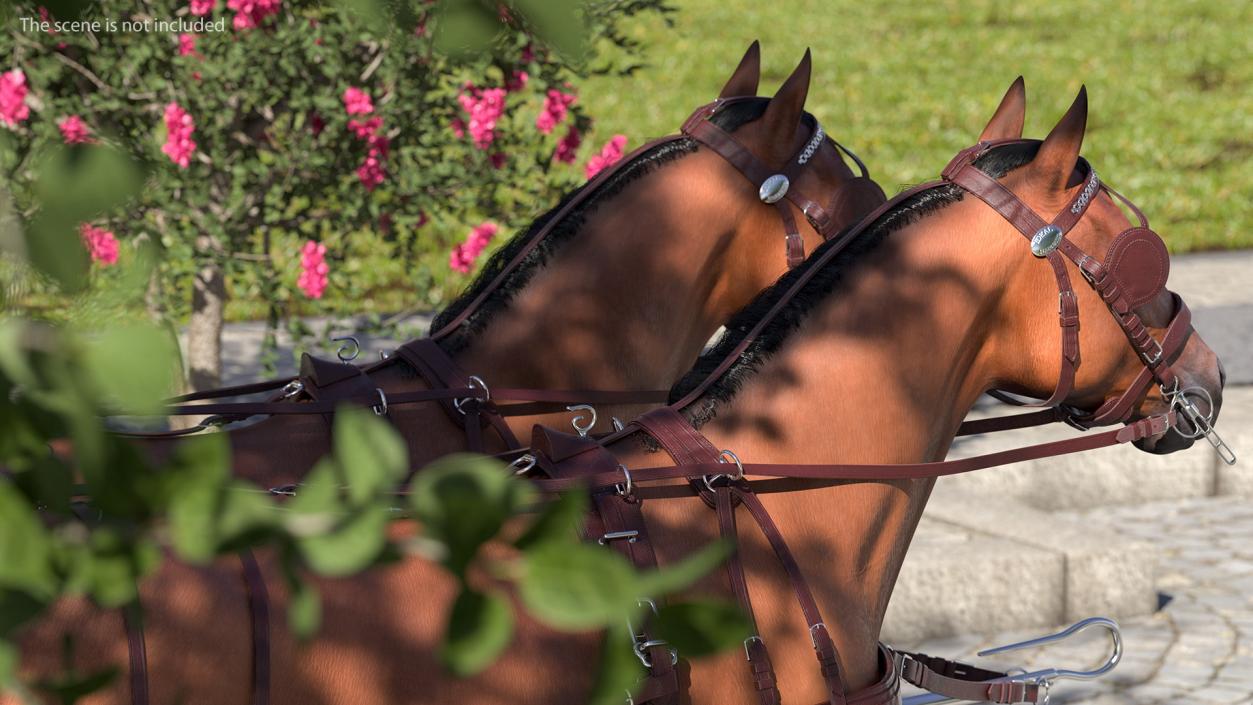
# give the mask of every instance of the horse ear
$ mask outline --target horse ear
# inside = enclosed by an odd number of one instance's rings
[[[1064,190],[1077,163],[1086,127],[1088,108],[1086,87],[1081,87],[1077,97],[1072,105],[1042,143],[1036,156],[1032,163],[1034,169],[1045,177],[1050,188],[1056,191]]]
[[[798,65],[770,100],[761,119],[767,135],[786,135],[790,138],[800,121],[809,89],[811,74],[811,53],[808,48]]]
[[[1024,78],[1020,75],[1009,87],[993,116],[979,137],[979,142],[1009,139],[1021,139],[1025,120],[1026,98]]]
[[[760,48],[759,41],[754,40],[745,53],[739,64],[719,94],[719,98],[743,96],[756,96],[760,75]]]

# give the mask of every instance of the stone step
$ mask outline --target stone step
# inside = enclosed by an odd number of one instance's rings
[[[1159,556],[1155,545],[1114,534],[1093,535],[1081,522],[1065,520],[1004,497],[936,498],[929,504],[902,569],[886,617],[882,638],[889,643],[907,643],[959,634],[986,633],[1062,624],[1097,615],[1119,618],[1148,614],[1157,608],[1157,594],[1154,582]]]

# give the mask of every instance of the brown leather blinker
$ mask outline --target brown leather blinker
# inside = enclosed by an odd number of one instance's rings
[[[1103,265],[1107,277],[1120,290],[1131,308],[1138,307],[1154,299],[1165,287],[1169,273],[1169,255],[1166,247],[1160,236],[1147,227],[1134,227],[1123,232],[1115,239],[1107,252]]]

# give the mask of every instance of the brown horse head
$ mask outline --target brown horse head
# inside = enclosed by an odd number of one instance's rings
[[[1181,301],[1165,287],[1169,264],[1165,245],[1145,224],[1134,225],[1109,191],[1087,173],[1091,168],[1079,157],[1089,111],[1086,90],[1082,88],[1071,107],[1042,142],[1025,144],[1017,148],[1036,151],[1029,163],[1004,175],[1000,182],[1037,213],[1048,216],[1072,207],[1087,187],[1092,201],[1065,238],[1095,262],[1133,315],[1141,321],[1155,341],[1165,340]],[[1167,361],[1179,383],[1164,390],[1159,382],[1142,389],[1132,389],[1144,374],[1145,362],[1110,309],[1118,306],[1083,280],[1091,274],[1066,261],[1078,300],[1079,344],[1073,388],[1062,402],[1090,413],[1114,407],[1126,393],[1136,397],[1122,400],[1126,409],[1120,419],[1135,419],[1169,410],[1171,393],[1181,389],[1211,422],[1219,412],[1224,375],[1219,359],[1190,326],[1180,326],[1184,342],[1178,349],[1168,351]],[[1010,263],[1015,272],[1004,298],[1005,311],[1029,316],[1026,327],[1000,330],[993,344],[1004,357],[1003,368],[1016,371],[1005,383],[1033,396],[1048,397],[1058,380],[1058,354],[1038,355],[1039,342],[1056,339],[1058,326],[1053,303],[1057,287],[1054,272],[1034,257],[1020,256]],[[989,140],[1015,139],[1020,135],[1026,97],[1020,78],[1011,88],[982,137]],[[1175,430],[1137,442],[1138,448],[1163,454],[1189,447],[1194,440]],[[993,227],[1010,225],[1001,215],[985,208]],[[1023,240],[1010,228],[1005,237],[1016,246]],[[1138,218],[1144,218],[1128,201]]]

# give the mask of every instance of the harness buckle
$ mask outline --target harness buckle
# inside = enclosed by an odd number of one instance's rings
[[[678,657],[677,649],[669,646],[669,642],[658,639],[643,641],[636,641],[633,648],[635,654],[645,668],[651,669],[653,665],[652,659],[646,652],[647,649],[660,646],[666,646],[671,658],[671,665],[677,665]]]
[[[604,546],[608,545],[612,541],[625,539],[628,543],[635,544],[640,531],[634,530],[627,530],[625,531],[609,532],[602,535],[598,540],[598,544]]]
[[[1150,336],[1150,340],[1155,349],[1150,351],[1139,351],[1142,358],[1147,365],[1152,366],[1157,365],[1162,359],[1164,352],[1160,342]]]
[[[377,416],[386,416],[388,412],[388,405],[386,396],[384,392],[381,388],[375,388],[379,398],[379,404],[374,405],[372,409]]]
[[[299,380],[293,380],[283,387],[282,392],[282,399],[289,399],[301,393],[304,389],[303,383]]]
[[[524,454],[512,461],[507,467],[512,470],[515,476],[524,476],[534,468],[537,464],[537,459],[534,455],[528,454]]]
[[[764,645],[764,642],[759,635],[754,634],[750,636],[743,641],[743,646],[746,658],[750,663],[752,659],[749,648],[750,643],[755,641]]]

